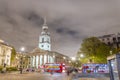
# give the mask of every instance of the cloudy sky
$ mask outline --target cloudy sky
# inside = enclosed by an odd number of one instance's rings
[[[44,16],[46,16],[49,29],[50,34],[51,32],[52,44],[52,51],[56,51],[69,56],[73,56],[76,54],[80,47],[80,45],[83,39],[92,36],[101,36],[107,34],[116,33],[120,32],[120,1],[118,0],[0,0],[0,39],[6,40],[4,41],[15,47],[18,52],[21,46],[25,46],[28,52],[37,47],[38,47],[38,42],[40,33],[41,33],[43,21]]]

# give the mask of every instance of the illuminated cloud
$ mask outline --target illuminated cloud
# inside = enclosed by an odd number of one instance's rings
[[[118,0],[0,0],[0,39],[4,40],[8,43],[16,47],[17,51],[22,46],[26,46],[27,50],[27,51],[31,51],[33,49],[38,46],[38,41],[41,30],[42,29],[43,19],[46,15],[47,19],[47,23],[49,27],[49,30],[51,34],[52,42],[52,50],[65,54],[69,56],[74,56],[77,52],[83,39],[90,36],[98,36],[106,34],[116,33],[120,31],[120,1]]]

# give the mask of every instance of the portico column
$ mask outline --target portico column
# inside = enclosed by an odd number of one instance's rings
[[[42,57],[44,56],[40,55],[40,65],[42,65]]]
[[[40,65],[40,54],[38,57],[38,68]]]
[[[42,55],[42,65],[44,65],[44,55]]]
[[[49,64],[49,55],[46,57],[48,58],[47,61]]]
[[[48,55],[46,55],[46,63],[48,63]]]
[[[35,57],[34,62],[34,66],[36,69],[36,54]]]
[[[33,59],[32,56],[30,56],[30,66],[31,68],[33,63],[32,60]]]
[[[38,55],[36,55],[36,68],[38,68]]]
[[[44,58],[44,65],[47,61],[47,57],[45,53]]]
[[[32,64],[33,68],[35,64],[35,56],[33,56],[32,61],[33,59]]]
[[[50,57],[50,63],[52,63],[52,57],[50,55],[49,59]]]

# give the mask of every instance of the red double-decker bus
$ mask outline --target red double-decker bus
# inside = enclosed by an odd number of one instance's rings
[[[51,72],[52,71],[60,73],[65,72],[65,64],[63,63],[46,63],[44,66],[45,73],[46,72]]]

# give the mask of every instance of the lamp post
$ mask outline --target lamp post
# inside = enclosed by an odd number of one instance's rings
[[[75,67],[75,63],[76,59],[75,57],[71,57],[72,62],[72,66]]]
[[[71,57],[71,60],[74,61],[77,59],[75,57]]]
[[[20,74],[22,74],[23,68],[23,53],[25,50],[25,48],[23,47],[20,48],[21,53],[20,64]]]
[[[80,57],[83,58],[85,56],[82,54],[80,54]]]

